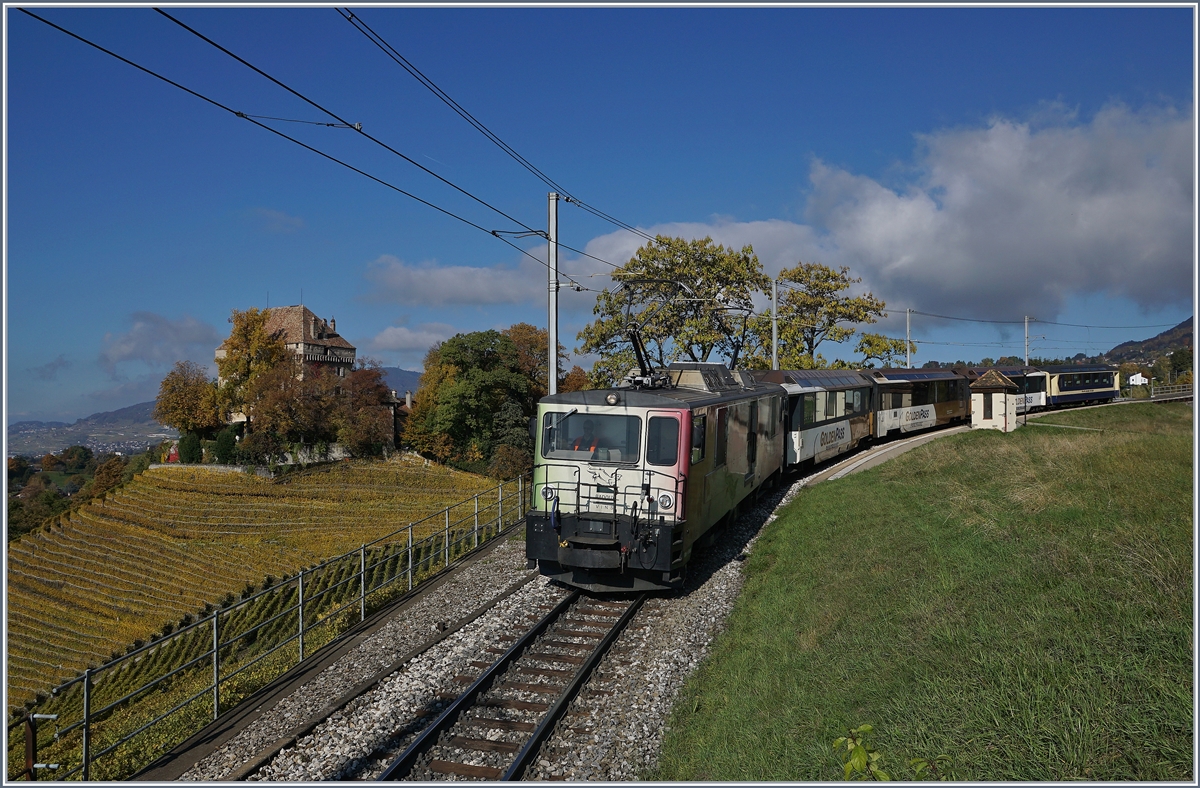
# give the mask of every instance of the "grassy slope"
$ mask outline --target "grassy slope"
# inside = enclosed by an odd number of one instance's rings
[[[7,593],[8,650],[7,701],[13,707],[71,677],[89,664],[98,664],[136,639],[146,639],[166,623],[262,581],[269,573],[277,577],[353,549],[493,485],[494,481],[406,458],[383,462],[344,463],[272,482],[243,474],[222,473],[196,468],[149,471],[106,500],[89,502],[63,525],[40,530],[8,544],[9,571]]]
[[[990,430],[940,439],[869,472],[804,490],[762,535],[746,565],[747,586],[710,658],[686,687],[668,732],[657,777],[675,780],[840,780],[842,772],[829,744],[850,727],[872,722],[873,740],[895,778],[905,776],[907,758],[951,754],[961,779],[1193,779],[1193,633],[1192,414],[1190,405],[1129,405],[1048,416],[1044,422],[1099,427],[1105,432],[1030,426],[1007,436]]]

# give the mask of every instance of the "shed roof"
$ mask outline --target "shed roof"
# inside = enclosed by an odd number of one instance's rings
[[[990,369],[970,384],[970,388],[974,390],[1017,390],[1019,387],[1009,378],[997,369]]]

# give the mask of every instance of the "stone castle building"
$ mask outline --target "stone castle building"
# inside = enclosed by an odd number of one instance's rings
[[[356,348],[337,333],[335,319],[323,320],[302,304],[266,309],[268,315],[265,328],[268,333],[277,334],[282,338],[288,350],[300,360],[300,378],[303,379],[306,372],[318,367],[323,367],[340,377],[345,377],[353,368],[356,358]],[[219,360],[225,357],[225,342],[215,352],[215,358]]]

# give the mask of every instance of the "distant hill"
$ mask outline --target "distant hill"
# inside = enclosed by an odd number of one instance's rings
[[[420,372],[413,371],[392,367],[382,367],[385,377],[385,381],[389,389],[396,391],[398,396],[402,398],[407,390],[416,393],[419,384]]]
[[[94,413],[73,423],[28,421],[8,425],[8,455],[40,456],[49,452],[58,453],[72,445],[84,445],[96,452],[121,452],[127,454],[143,451],[167,438],[178,438],[178,431],[157,423],[153,418],[154,400],[111,411]]]
[[[1176,326],[1149,339],[1138,341],[1129,341],[1119,344],[1106,354],[1108,362],[1116,364],[1131,362],[1150,364],[1153,360],[1167,352],[1183,347],[1193,347],[1193,318],[1189,317]]]

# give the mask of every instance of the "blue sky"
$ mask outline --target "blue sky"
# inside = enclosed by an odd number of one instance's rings
[[[942,315],[1020,321],[1023,316],[1115,329],[1034,325],[1031,353],[1045,356],[1101,352],[1124,340],[1149,337],[1191,315],[1194,301],[1194,22],[1191,8],[386,9],[366,7],[357,14],[476,118],[572,194],[642,230],[753,245],[768,274],[802,260],[845,266],[890,307],[891,317],[871,329],[903,337],[905,307]],[[174,360],[210,361],[233,309],[304,302],[370,357],[415,370],[429,345],[455,333],[546,320],[545,267],[495,238],[321,158],[6,7],[6,420],[66,420],[151,399]],[[171,8],[173,15],[305,95],[531,228],[545,227],[547,188],[433,96],[330,8]],[[329,118],[148,8],[40,8],[35,13],[243,113],[327,123]],[[520,228],[347,129],[270,121],[278,129],[490,230]],[[1022,326],[944,321],[914,315],[915,362],[993,357],[1022,350]],[[611,262],[628,260],[640,239],[571,205],[559,206],[562,242]],[[571,349],[596,296],[563,289],[560,335]],[[562,269],[587,288],[604,288],[606,265],[563,251]],[[826,358],[853,358],[852,347],[821,346]],[[517,241],[541,260],[545,244]]]

